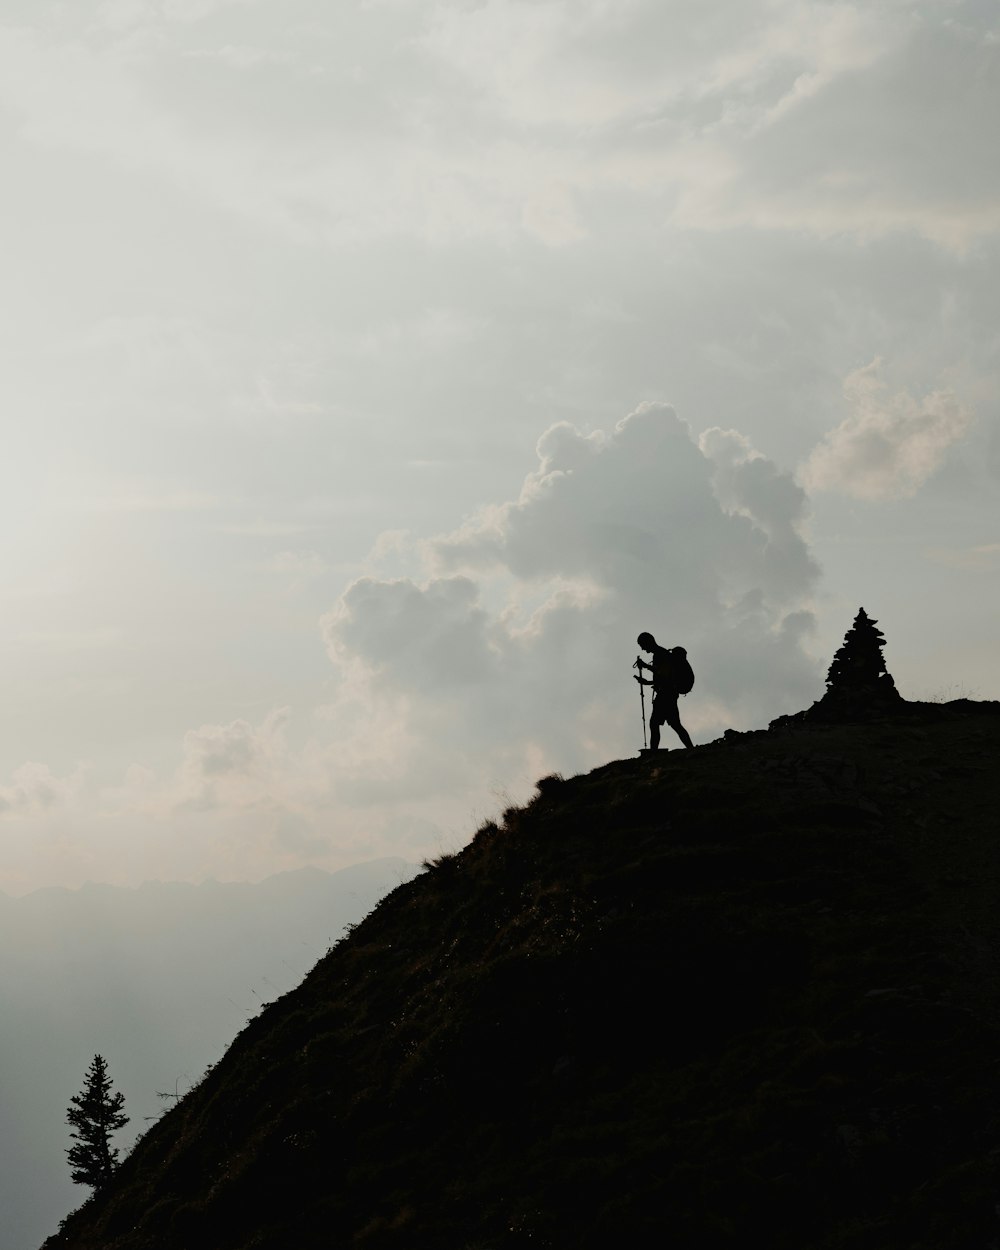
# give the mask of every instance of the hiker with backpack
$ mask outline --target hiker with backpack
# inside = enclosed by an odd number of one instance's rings
[[[650,751],[658,750],[660,739],[660,726],[665,723],[673,729],[687,748],[693,747],[692,740],[679,719],[678,696],[692,689],[694,678],[684,647],[665,648],[658,645],[650,633],[642,632],[636,641],[641,650],[652,655],[652,663],[648,663],[637,657],[634,667],[640,670],[634,679],[642,686],[653,686],[653,700],[649,723],[650,733]],[[642,677],[642,669],[652,673],[651,681]]]

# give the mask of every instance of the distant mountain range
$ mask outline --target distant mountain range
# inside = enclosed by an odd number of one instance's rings
[[[1000,938],[999,703],[921,704],[844,706],[841,719],[794,718],[697,748],[611,763],[579,778],[543,778],[533,802],[480,829],[468,846],[393,892],[295,988],[246,1025],[220,1063],[143,1138],[110,1185],[46,1243],[46,1250],[569,1250],[664,1246],[688,1250],[986,1250],[1000,1241]]]
[[[383,895],[418,870],[402,859],[383,859],[332,873],[308,868],[271,877],[259,883],[147,883],[134,890],[95,883],[76,890],[46,889],[18,898],[0,898],[0,1250],[22,1250],[38,1243],[66,1211],[79,1204],[90,1190],[72,1184],[64,1152],[69,1143],[65,1112],[95,1052],[105,1055],[116,1088],[124,1092],[131,1122],[120,1136],[126,1146],[221,1056],[232,1037],[268,1002],[293,987],[348,926],[359,921]]]

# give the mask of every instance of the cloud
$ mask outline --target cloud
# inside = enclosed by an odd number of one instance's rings
[[[598,0],[569,4],[562,0],[493,0],[476,6],[437,6],[420,43],[463,75],[505,115],[522,124],[588,128],[649,122],[672,112],[719,116],[726,102],[782,99],[781,83],[797,84],[801,94],[807,81],[823,81],[873,59],[884,41],[876,38],[879,23],[856,5],[777,0],[776,4],[726,0],[709,8],[693,0],[676,0],[668,6],[648,0],[611,4]]]
[[[287,752],[283,736],[290,716],[287,708],[273,711],[258,727],[238,718],[228,724],[204,725],[185,734],[183,760],[180,773],[184,802],[199,807],[211,807],[222,801],[252,803],[270,795],[276,777],[280,776]]]
[[[45,813],[63,807],[72,801],[79,791],[85,772],[82,765],[67,777],[57,777],[47,765],[35,762],[28,762],[13,771],[10,784],[0,787],[0,819],[7,814],[26,815]]]
[[[789,476],[732,432],[710,431],[700,447],[686,424],[665,404],[644,404],[609,432],[583,433],[562,421],[539,438],[536,467],[526,475],[518,498],[483,510],[460,527],[423,544],[423,573],[383,580],[372,574],[351,584],[324,621],[324,637],[353,699],[392,710],[397,793],[460,777],[465,786],[488,775],[520,778],[531,767],[579,768],[634,749],[638,702],[631,671],[637,633],[650,628],[663,643],[684,643],[699,677],[683,713],[698,737],[711,737],[732,724],[755,724],[816,697],[817,667],[801,647],[811,628],[810,597],[819,573],[798,530],[806,509],[804,494]]]
[[[465,576],[433,580],[421,588],[405,578],[387,582],[365,577],[356,581],[345,592],[334,611],[324,620],[326,635],[332,650],[362,657],[375,673],[407,690],[437,690],[484,681],[494,662],[486,638],[486,614],[477,602],[477,586]]]
[[[484,512],[474,522],[431,543],[430,552],[445,568],[486,568],[499,563],[521,580],[549,576],[590,578],[599,587],[642,600],[647,594],[650,575],[678,586],[689,600],[693,594],[698,612],[759,586],[776,606],[801,594],[816,576],[796,527],[805,516],[805,496],[792,480],[737,435],[712,429],[696,444],[687,425],[667,405],[645,404],[620,422],[609,437],[599,433],[583,436],[568,423],[553,425],[538,442],[539,467],[527,476],[518,500]]]
[[[949,390],[936,390],[917,400],[906,389],[892,394],[879,374],[882,361],[878,358],[846,377],[843,392],[852,411],[844,421],[825,436],[806,461],[800,476],[811,491],[835,491],[866,500],[886,500],[912,497],[942,463],[949,448],[966,434],[972,422],[972,412]]]
[[[75,886],[91,878],[135,885],[146,879],[248,879],[299,866],[305,858],[333,869],[382,853],[368,821],[341,829],[331,825],[330,789],[331,761],[314,741],[292,751],[287,740],[292,713],[279,707],[255,723],[242,719],[200,726],[184,735],[176,766],[162,774],[136,763],[128,767],[119,781],[98,783],[90,766],[80,764],[67,776],[57,775],[47,764],[24,763],[0,789],[0,859],[6,880],[22,888],[41,879]]]
[[[990,120],[1000,107],[999,46],[979,24],[948,20],[926,5],[876,6],[803,0],[705,5],[690,3],[553,3],[500,3],[436,8],[420,44],[464,76],[478,97],[483,165],[464,159],[460,177],[470,205],[480,198],[491,168],[504,171],[492,199],[523,197],[522,224],[559,244],[587,234],[602,197],[614,189],[685,230],[790,229],[826,236],[844,230],[869,238],[896,231],[916,231],[957,250],[995,231],[1000,197]],[[530,184],[545,189],[536,203]]]
[[[561,207],[553,211],[552,240],[559,243],[586,233],[595,191],[613,187],[656,206],[684,230],[793,229],[828,237],[842,230],[869,238],[896,231],[916,231],[957,251],[996,231],[1000,198],[991,122],[1000,107],[1000,44],[981,15],[961,3],[948,16],[921,2],[876,6],[814,0],[776,0],[770,3],[570,4],[540,1],[437,7],[418,43],[464,77],[500,134],[529,136],[545,147]],[[527,162],[533,146],[523,142],[516,160]],[[507,153],[508,186],[517,186]]]
[[[712,427],[699,437],[699,448],[713,466],[712,481],[716,497],[727,513],[746,516],[768,539],[762,555],[762,585],[773,587],[787,586],[793,595],[818,577],[818,568],[799,530],[808,517],[808,502],[805,492],[790,475],[754,449],[748,438],[736,431]]]
[[[716,176],[693,181],[681,191],[674,220],[695,229],[722,229],[743,224],[766,229],[800,229],[826,238],[844,230],[869,240],[895,231],[914,232],[962,253],[981,237],[996,235],[1000,192],[990,119],[1000,107],[1000,47],[979,19],[953,21],[923,4],[899,7],[824,5],[829,25],[839,29],[833,58],[793,54],[791,85],[782,95],[733,114],[699,135],[694,148]],[[799,5],[817,50],[824,47],[820,6]],[[962,18],[973,17],[967,4]]]
[[[914,230],[957,250],[995,231],[1000,192],[990,123],[1000,107],[999,44],[966,10],[946,19],[929,4],[866,6],[841,0],[724,0],[720,3],[583,0],[495,0],[477,5],[367,4],[341,14],[305,0],[289,0],[270,31],[259,9],[238,0],[107,0],[95,10],[105,29],[136,32],[108,47],[94,45],[87,25],[75,41],[56,44],[27,29],[0,31],[0,93],[21,117],[21,136],[37,144],[74,147],[160,176],[174,186],[288,238],[331,246],[387,236],[510,241],[524,235],[555,248],[579,243],[598,232],[611,194],[661,227],[665,220],[682,230],[791,229],[827,236],[846,230],[865,236]],[[217,12],[224,15],[227,41],[213,48],[187,47],[184,34]],[[250,71],[267,63],[284,86],[261,106],[261,91],[247,74],[218,75],[218,65]]]

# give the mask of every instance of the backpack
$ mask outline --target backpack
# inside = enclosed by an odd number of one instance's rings
[[[690,664],[687,659],[687,653],[685,648],[678,646],[670,649],[672,661],[672,673],[673,685],[679,694],[686,694],[690,692],[694,683],[694,674]]]

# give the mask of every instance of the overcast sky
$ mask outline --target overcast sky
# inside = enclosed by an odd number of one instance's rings
[[[1000,698],[1000,230],[1000,20],[993,0],[179,0],[5,0],[0,17],[3,279],[0,289],[0,390],[5,436],[0,468],[0,891],[93,880],[250,879],[310,862],[329,869],[384,854],[415,858],[454,848],[542,774],[584,770],[641,746],[640,705],[630,671],[640,629],[688,648],[697,681],[681,712],[697,742],[809,705],[859,605],[882,623],[889,667],[906,696]]]

